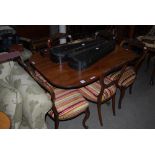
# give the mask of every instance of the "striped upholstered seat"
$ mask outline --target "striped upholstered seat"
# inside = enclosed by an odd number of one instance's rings
[[[89,117],[90,113],[89,108],[89,104],[85,99],[79,92],[77,89],[69,89],[71,90],[60,89],[53,87],[40,73],[36,71],[32,71],[31,69],[27,68],[28,71],[35,80],[48,92],[47,94],[51,96],[49,97],[54,101],[53,106],[51,110],[47,112],[50,117],[52,117],[55,123],[55,127],[56,129],[59,128],[59,121],[61,121],[71,119],[79,115],[84,113],[85,115],[85,116],[82,123],[84,128],[88,128],[89,127],[85,124]],[[55,114],[52,110],[54,107],[55,104]],[[55,118],[54,116],[57,112],[58,114]],[[51,94],[48,94],[49,92]]]
[[[119,86],[127,87],[131,85],[135,80],[136,78],[136,74],[133,68],[131,67],[127,67],[119,80],[118,83]],[[112,79],[110,80],[115,80],[118,76],[120,73],[120,71],[113,73],[108,76],[108,78]]]
[[[85,112],[89,105],[88,104],[88,103],[79,92],[77,89],[72,89],[68,90],[56,88],[54,87],[49,83],[47,81],[39,72],[35,71],[35,77],[44,85],[46,89],[50,91],[53,90],[55,95],[55,104],[57,111],[59,115],[59,120],[66,120],[74,117],[84,112]],[[48,113],[50,116],[54,118],[54,114],[52,110],[51,109]]]
[[[78,90],[74,89],[68,90],[60,89],[56,88],[54,91],[55,95],[55,105],[57,110],[59,114],[59,120],[64,120],[72,118],[84,112],[88,107],[88,103],[79,92]],[[52,110],[47,113],[52,117],[54,117],[54,114]]]
[[[100,82],[98,81],[96,82],[95,82],[87,86],[80,88],[79,90],[82,95],[89,100],[95,102],[97,102],[97,96],[99,95],[101,88]],[[105,101],[112,97],[115,93],[116,91],[116,86],[114,85],[111,86],[105,89],[102,97],[102,101]],[[104,81],[105,84],[107,84],[111,82],[112,81],[108,78],[105,78]]]

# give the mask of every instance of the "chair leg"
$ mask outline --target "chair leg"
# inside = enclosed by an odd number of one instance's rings
[[[88,129],[88,125],[87,127],[86,122],[87,121],[90,115],[90,112],[89,107],[88,107],[85,112],[85,116],[82,123],[84,128],[87,129]]]
[[[155,66],[154,68],[151,75],[150,81],[150,85],[154,85],[154,80],[155,70]]]
[[[112,98],[112,107],[113,115],[115,116],[116,115],[115,112],[115,94]]]
[[[129,87],[129,94],[132,94],[132,90],[133,84]]]
[[[147,62],[146,71],[148,71],[150,64],[151,56],[150,52],[148,55]]]
[[[120,96],[119,101],[118,108],[121,109],[121,105],[123,98],[125,94],[125,88],[121,87],[123,88],[120,88]]]
[[[58,129],[59,127],[59,119],[55,119],[54,122],[55,120],[55,129]]]
[[[103,126],[102,118],[101,111],[101,104],[99,103],[97,103],[98,116],[99,117],[100,125]]]

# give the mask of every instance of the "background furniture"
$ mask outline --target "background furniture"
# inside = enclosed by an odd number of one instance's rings
[[[113,31],[114,29],[117,38],[116,39],[118,43],[127,38],[134,38],[138,36],[146,34],[150,29],[153,26],[149,25],[66,25],[66,33],[72,35],[72,38],[75,39],[84,38],[90,36],[95,35],[95,32],[102,30],[108,30]],[[59,25],[16,25],[14,27],[17,32],[18,35],[29,39],[34,40],[46,37],[51,37],[58,33],[59,33]]]
[[[155,55],[155,26],[152,26],[148,32],[143,34],[143,35],[137,37],[137,39],[141,42],[147,47],[148,51],[147,66],[146,70],[150,69],[149,68],[150,61]]]
[[[19,39],[18,35],[17,35],[15,30],[14,28],[10,26],[7,26],[3,25],[5,26],[0,25],[0,52],[7,51],[12,44],[17,43],[18,43]]]
[[[5,113],[1,112],[0,113],[0,129],[9,129],[11,126],[11,122],[9,118]]]
[[[49,25],[19,25],[15,26],[15,29],[18,35],[23,37],[28,38],[34,40],[32,39],[37,39],[45,37],[49,37],[50,35],[50,29]]]

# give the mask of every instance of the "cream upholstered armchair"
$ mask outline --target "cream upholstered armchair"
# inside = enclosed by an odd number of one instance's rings
[[[52,103],[50,99],[43,89],[34,81],[31,77],[17,62],[13,61],[5,61],[7,62],[0,63],[0,111],[4,112],[10,117],[11,121],[11,128],[39,128],[37,129],[43,128],[47,128],[45,120],[45,116],[47,112],[51,109],[52,105]]]

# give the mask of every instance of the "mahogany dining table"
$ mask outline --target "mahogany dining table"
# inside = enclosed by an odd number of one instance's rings
[[[30,63],[32,66],[34,68],[51,84],[56,87],[61,88],[68,89],[75,88],[79,88],[87,85],[99,80],[100,76],[105,73],[108,72],[112,72],[122,68],[124,64],[126,64],[135,61],[139,56],[135,53],[132,51],[128,49],[124,49],[123,47],[118,46],[117,45],[113,51],[102,58],[86,69],[79,71],[72,68],[65,62],[61,64],[56,63],[51,60],[50,55],[51,54],[45,54],[44,56],[38,52],[33,53],[33,54],[30,60]]]

